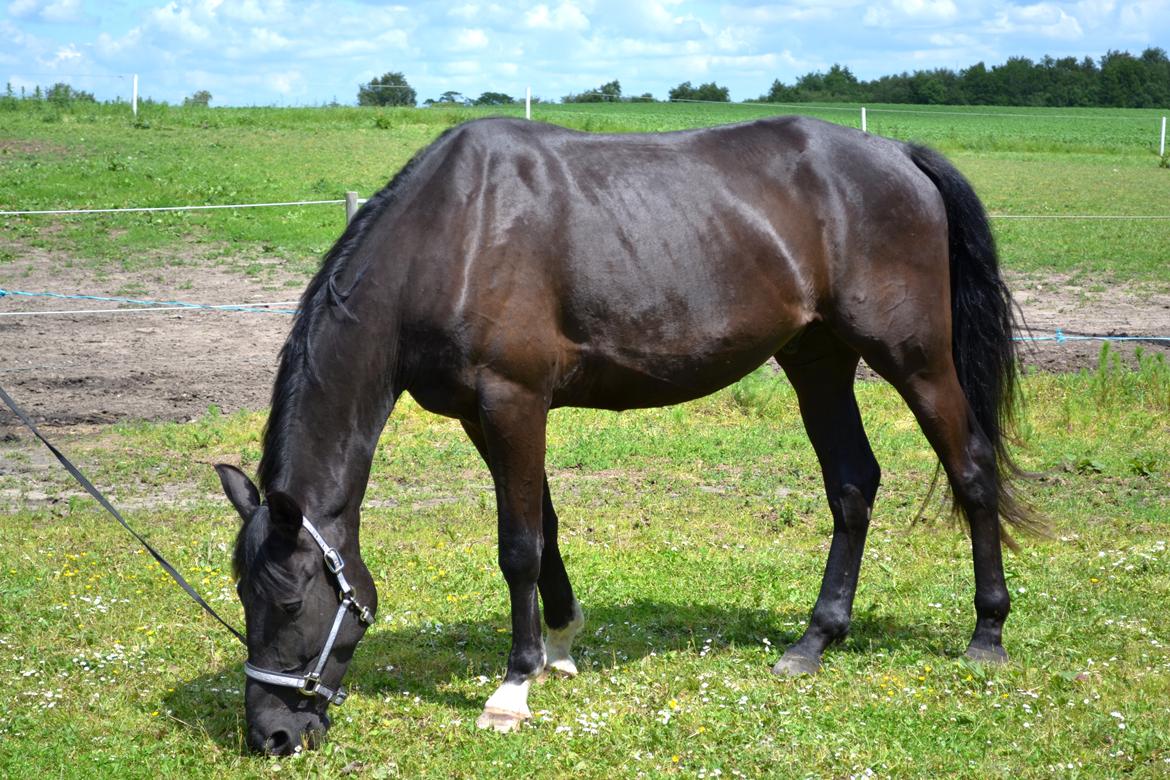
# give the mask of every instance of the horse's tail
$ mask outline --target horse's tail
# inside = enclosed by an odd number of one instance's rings
[[[998,255],[987,214],[968,180],[947,160],[934,150],[912,144],[907,147],[912,161],[934,184],[944,200],[949,232],[952,327],[952,351],[959,381],[975,420],[995,451],[998,476],[1000,517],[1016,526],[1040,531],[1041,525],[1029,508],[1015,497],[1014,483],[1023,473],[1009,453],[1007,443],[1013,438],[1015,413],[1019,398],[1017,382],[1018,359],[1014,330],[1014,305],[1009,291],[999,271]]]

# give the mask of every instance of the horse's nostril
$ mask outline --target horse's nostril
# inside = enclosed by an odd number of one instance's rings
[[[265,751],[270,754],[275,755],[285,755],[292,752],[292,741],[289,732],[282,730],[278,730],[271,733],[265,742]]]

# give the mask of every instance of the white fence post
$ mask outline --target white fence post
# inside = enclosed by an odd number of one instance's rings
[[[346,220],[347,224],[351,222],[358,209],[358,192],[350,191],[345,192],[345,202]]]
[[[133,74],[132,101],[132,112],[134,117],[137,117],[138,107],[138,74]]]
[[[1161,127],[1159,151],[1159,155],[1160,157],[1165,155],[1166,134],[1167,124],[1167,117],[1163,115],[1161,122]]]
[[[867,109],[863,106],[861,109],[861,128],[862,132],[867,132]]]
[[[531,120],[531,86],[526,87],[525,112],[526,119]]]

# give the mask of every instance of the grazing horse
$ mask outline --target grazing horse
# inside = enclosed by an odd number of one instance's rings
[[[819,460],[834,524],[824,579],[806,631],[773,667],[778,676],[815,672],[828,645],[846,635],[880,470],[865,434],[852,388],[860,357],[902,394],[940,460],[956,503],[969,524],[974,563],[976,624],[966,654],[979,660],[1005,659],[1000,634],[1010,606],[1001,563],[1001,521],[1027,521],[1008,484],[1014,468],[1005,448],[1016,370],[1011,305],[984,210],[969,184],[943,157],[929,150],[807,118],[776,117],[748,123],[660,134],[592,135],[525,120],[485,119],[452,128],[419,154],[357,213],[306,290],[279,363],[256,486],[236,468],[218,466],[224,490],[243,519],[233,558],[248,631],[246,705],[249,745],[277,755],[318,740],[327,727],[326,706],[343,696],[341,679],[376,607],[375,585],[359,554],[359,513],[379,435],[400,394],[408,391],[424,409],[459,420],[493,476],[498,512],[498,559],[510,596],[512,643],[502,684],[488,698],[477,724],[508,732],[529,717],[529,683],[547,669],[575,675],[570,645],[584,622],[558,548],[558,521],[545,476],[546,419],[552,407],[575,406],[620,410],[680,403],[728,386],[774,356],[795,388],[804,424]]]

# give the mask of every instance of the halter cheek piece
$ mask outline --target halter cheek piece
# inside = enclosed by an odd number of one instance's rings
[[[337,581],[340,602],[330,631],[313,670],[303,675],[297,675],[261,669],[246,661],[244,665],[245,677],[267,684],[295,688],[307,696],[322,696],[328,704],[340,705],[348,694],[340,686],[335,690],[321,684],[321,677],[347,612],[352,612],[363,625],[368,626],[373,622],[373,614],[355,598],[355,590],[343,574],[344,562],[339,553],[327,543],[308,518],[303,517],[302,524],[322,550],[325,568],[334,575]]]

